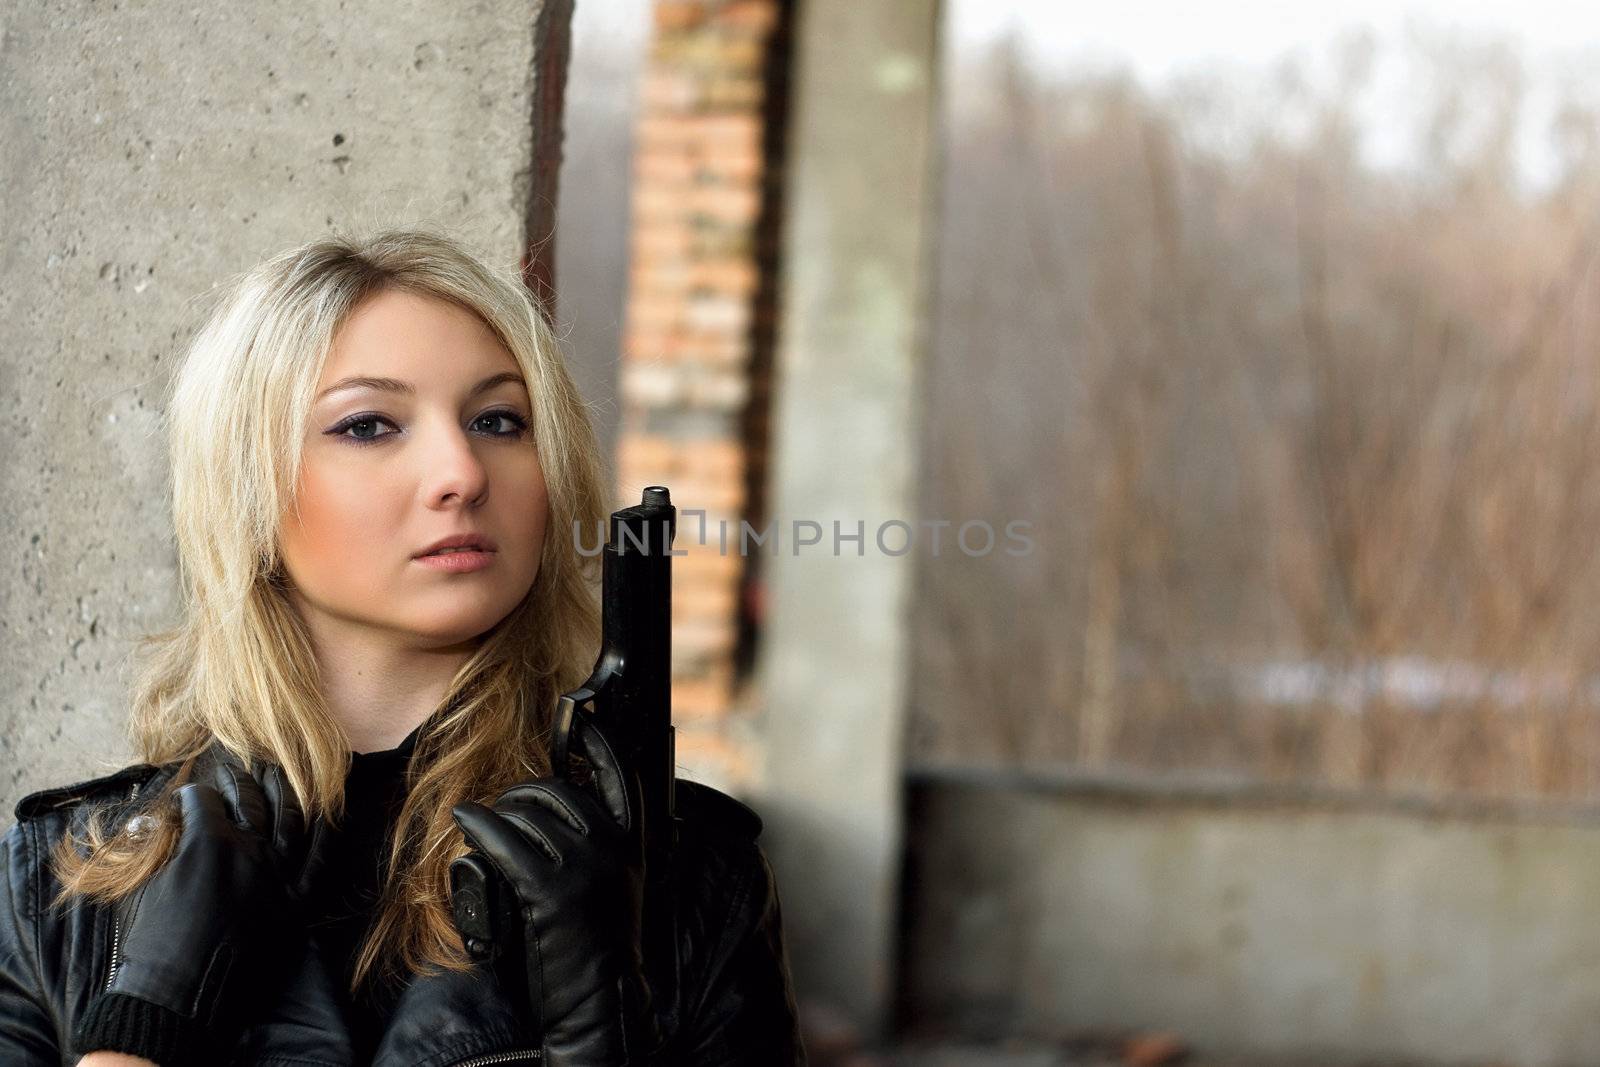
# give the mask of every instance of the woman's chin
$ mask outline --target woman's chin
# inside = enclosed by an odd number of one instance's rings
[[[448,619],[434,618],[416,621],[413,625],[403,627],[416,635],[420,643],[430,650],[441,650],[476,644],[505,616],[505,612],[473,612],[454,616]]]

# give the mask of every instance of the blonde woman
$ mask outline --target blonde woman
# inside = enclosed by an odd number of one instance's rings
[[[132,698],[131,736],[143,762],[103,778],[25,797],[4,843],[0,901],[0,1061],[8,1065],[270,1064],[435,1067],[498,1064],[782,1064],[802,1062],[773,875],[758,845],[755,813],[713,790],[681,783],[676,981],[653,989],[640,969],[638,861],[627,846],[628,792],[603,736],[589,728],[574,737],[595,775],[590,789],[553,774],[547,746],[556,696],[586,679],[599,644],[594,558],[578,551],[573,530],[595,531],[608,509],[592,429],[539,310],[520,283],[437,233],[397,231],[319,240],[268,260],[228,289],[177,369],[166,413],[184,612],[176,628],[150,638]],[[450,911],[449,863],[475,848],[507,877],[527,928],[526,984],[504,984],[466,952]]]

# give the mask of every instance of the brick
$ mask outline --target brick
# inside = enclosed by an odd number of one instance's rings
[[[624,331],[622,342],[622,361],[624,365],[632,362],[647,361],[680,362],[686,347],[677,332],[669,330],[637,329],[631,326]]]
[[[744,505],[744,493],[742,485],[728,482],[697,479],[690,475],[679,475],[674,481],[674,497],[676,501],[681,490],[683,507],[702,509],[730,514],[736,514]],[[715,530],[712,526],[708,531],[709,548],[713,550]]]
[[[737,442],[722,440],[707,440],[694,443],[688,451],[688,460],[695,470],[711,475],[737,476],[742,474],[745,451]]]
[[[742,572],[742,561],[735,555],[723,555],[717,552],[714,542],[706,547],[684,545],[689,554],[674,559],[673,564],[674,573],[732,580]],[[690,507],[699,505],[685,504]]]
[[[747,255],[752,253],[755,243],[750,227],[741,225],[718,224],[709,220],[699,220],[690,228],[693,235],[693,252],[697,255]]]
[[[635,151],[683,150],[699,143],[692,125],[693,117],[668,114],[646,113],[638,122],[635,129]]]
[[[674,695],[676,700],[679,685],[683,685],[695,693],[698,702],[711,705],[713,713],[725,713],[731,705],[731,690],[728,685],[708,680],[708,673],[716,664],[728,660],[724,654],[693,657],[681,657],[675,646],[672,657]]]
[[[672,32],[698,28],[709,21],[710,12],[703,0],[657,0],[652,4],[654,25],[658,32]]]
[[[630,484],[666,484],[672,489],[674,502],[681,510],[707,511],[705,532],[707,543],[703,546],[698,543],[700,524],[698,517],[683,517],[682,540],[676,547],[690,553],[674,561],[688,568],[687,574],[706,576],[695,580],[729,580],[738,568],[719,568],[708,570],[695,557],[719,558],[719,530],[712,515],[733,516],[741,514],[745,503],[743,485],[730,480],[718,483],[694,478],[669,464],[634,463],[626,464],[619,461],[619,479]],[[738,523],[729,519],[729,554],[737,554]]]
[[[756,71],[747,76],[731,77],[716,77],[704,82],[699,89],[698,106],[706,110],[759,110],[765,100],[765,86]]]
[[[703,522],[699,515],[680,514],[680,522],[675,547],[680,550],[700,554],[721,554],[719,543],[719,522],[726,524],[729,531],[729,553],[737,553],[737,518],[730,512],[702,507],[699,502],[685,502],[683,510],[705,511]],[[712,572],[704,569],[675,571],[673,588],[691,590],[729,586],[740,580],[740,571],[736,568],[725,572]],[[706,541],[703,545],[699,542],[702,535]]]
[[[678,125],[662,132],[673,138],[681,138],[703,148],[760,146],[763,129],[761,116],[754,114],[732,113],[688,116],[671,120]]]
[[[679,259],[691,259],[695,254],[701,234],[687,217],[667,217],[650,220],[635,220],[633,228],[632,247],[634,254],[648,257],[654,260]]]
[[[673,712],[675,724],[696,725],[717,722],[725,718],[731,706],[730,694],[726,688],[694,679],[683,679],[673,681]]]
[[[749,361],[750,341],[747,335],[725,332],[707,333],[679,328],[645,328],[631,322],[623,337],[624,360],[645,359],[660,359],[668,362],[693,361],[708,367],[742,367]]]
[[[696,198],[689,213],[689,221],[695,225],[722,224],[744,228],[753,227],[759,217],[760,201],[758,196],[730,194]]]
[[[661,224],[686,223],[692,228],[698,224],[694,214],[688,210],[680,197],[663,190],[650,190],[636,189],[632,201],[632,218],[634,226],[647,227]]]
[[[763,68],[767,54],[766,42],[760,38],[741,33],[698,32],[658,35],[652,42],[649,56],[650,66],[689,73],[707,79],[726,73],[757,73]]]
[[[629,270],[628,278],[632,291],[644,293],[652,297],[668,296],[679,301],[695,288],[701,265],[695,256],[669,256],[644,254],[636,256]]]
[[[658,219],[670,220],[688,218],[699,210],[701,204],[693,195],[695,187],[692,183],[651,182],[645,187],[637,188],[633,195],[633,208],[636,220],[647,224]]]
[[[675,693],[677,684],[681,682],[702,684],[708,691],[716,693],[722,703],[726,703],[733,690],[733,684],[731,664],[722,662],[689,671],[672,675]]]
[[[704,628],[708,623],[702,618],[680,616],[675,611],[673,621],[673,640],[671,652],[671,673],[674,680],[708,681],[720,667],[731,662],[732,640],[724,642],[693,640],[690,635],[698,628]],[[715,687],[727,695],[728,688],[725,684]]]
[[[736,334],[732,336],[721,334],[713,337],[693,338],[692,343],[696,359],[704,365],[715,367],[742,367],[749,362],[751,344],[748,334]]]
[[[704,586],[681,590],[674,588],[673,603],[674,612],[682,611],[685,617],[715,619],[736,617],[739,599],[739,586],[735,583],[725,583],[715,586]]]
[[[706,153],[672,152],[655,151],[650,158],[649,173],[635,176],[650,178],[653,187],[648,190],[635,190],[653,195],[693,198],[691,209],[698,209],[728,195],[760,198],[763,193],[762,182],[734,173],[734,169],[747,161],[751,154],[745,148],[728,148]]]
[[[622,366],[620,377],[620,391],[624,400],[629,403],[663,406],[682,402],[689,395],[692,387],[680,365],[637,362]]]
[[[723,179],[731,182],[744,181],[759,185],[766,175],[765,160],[758,146],[745,146],[723,148],[710,160],[703,164],[706,168],[714,169]]]
[[[703,107],[712,96],[712,84],[683,71],[657,66],[649,69],[641,79],[639,91],[639,103],[641,110],[648,113],[673,112],[690,112]]]
[[[686,272],[686,282],[692,288],[714,289],[747,298],[756,291],[760,278],[756,265],[749,257],[731,256],[720,256],[712,258],[701,258],[690,263]]]
[[[630,330],[673,327],[688,320],[686,304],[683,300],[657,297],[653,294],[637,294],[630,300],[627,311],[627,325]]]
[[[749,71],[758,73],[765,67],[768,56],[768,44],[762,37],[743,33],[719,33],[700,35],[705,44],[704,60],[711,71],[716,73]]]
[[[688,153],[662,150],[658,148],[651,151],[636,153],[633,160],[633,177],[636,184],[642,182],[692,182],[700,172],[702,166]]]
[[[617,457],[618,465],[627,469],[668,470],[675,466],[678,447],[672,442],[652,436],[633,434],[622,437],[617,443]]]
[[[737,551],[736,518],[729,513],[709,511],[706,517],[705,536],[708,544],[701,549],[695,542],[700,533],[698,519],[685,518],[680,522],[679,533],[682,543],[677,546],[687,551],[692,548],[697,551],[718,553],[719,521],[727,524],[729,540],[728,553]],[[721,596],[736,590],[743,581],[742,571],[731,574],[714,574],[701,571],[683,573],[674,577],[675,596],[680,595],[686,597]]]
[[[739,410],[748,400],[748,381],[742,373],[724,371],[720,373],[707,373],[693,376],[683,383],[685,391],[682,395],[685,401],[693,406],[723,410]]]
[[[682,484],[698,493],[715,490],[720,492],[725,486],[742,486],[743,472],[709,474],[697,469],[685,462],[686,457],[680,455],[674,473]],[[728,506],[720,506],[704,499],[698,499],[687,505],[706,512],[708,528],[706,533],[707,545],[703,551],[715,551],[716,532],[712,525],[719,516],[734,520],[742,513],[742,501]],[[693,533],[698,537],[698,526]]]
[[[694,649],[714,649],[719,650],[731,648],[736,636],[732,620],[702,620],[685,620],[680,624],[674,626],[673,643],[675,648]],[[674,560],[675,567],[682,560]]]
[[[760,189],[747,184],[731,182],[713,185],[697,182],[680,186],[664,185],[636,189],[632,203],[633,223],[643,228],[663,224],[686,224],[692,229],[721,225],[747,228],[753,226],[759,216],[763,201]]]
[[[689,299],[684,309],[684,316],[687,323],[693,329],[713,331],[742,332],[748,331],[751,323],[751,309],[746,301],[734,297],[712,296],[702,296]]]
[[[770,35],[776,27],[780,11],[778,0],[736,0],[721,6],[713,18],[719,30],[736,29],[764,38]]]
[[[640,301],[681,301],[686,291],[693,287],[693,270],[697,261],[694,256],[665,254],[654,251],[641,251],[636,254],[629,271],[627,282],[631,298]]]

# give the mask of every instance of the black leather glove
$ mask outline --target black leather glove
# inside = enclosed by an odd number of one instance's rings
[[[187,783],[175,792],[182,827],[171,859],[137,890],[115,903],[113,957],[107,986],[92,999],[72,1036],[79,1053],[100,1050],[134,1053],[169,1067],[176,1064],[220,1062],[237,1040],[249,1010],[276,993],[291,954],[283,943],[285,932],[296,931],[291,948],[300,945],[304,928],[287,885],[303,856],[305,836],[302,810],[279,769],[269,768],[264,786],[229,758],[217,759],[202,780]]]
[[[641,931],[644,873],[642,846],[636,818],[640,802],[637,781],[623,771],[610,744],[595,725],[581,714],[573,724],[572,746],[593,767],[596,792],[561,777],[541,778],[507,788],[489,809],[477,803],[456,804],[452,813],[459,828],[514,890],[522,919],[521,953],[526,969],[526,993],[532,1021],[541,1034],[546,1067],[615,1067],[647,1063],[663,1042],[643,969]]]

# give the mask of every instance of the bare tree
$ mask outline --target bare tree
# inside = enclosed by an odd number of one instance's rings
[[[953,71],[926,456],[930,516],[1034,521],[1039,549],[1032,557],[923,558],[912,748],[922,760],[1122,766],[1411,791],[1592,799],[1600,782],[1599,686],[1590,663],[1600,621],[1588,608],[1600,586],[1590,534],[1600,518],[1600,351],[1592,341],[1600,304],[1593,277],[1600,223],[1600,147],[1576,95],[1550,130],[1564,170],[1548,192],[1529,193],[1515,175],[1526,76],[1510,48],[1416,39],[1411,61],[1431,78],[1417,138],[1423,165],[1397,173],[1366,165],[1353,101],[1370,80],[1375,44],[1355,35],[1334,43],[1338,78],[1322,91],[1280,77],[1277,99],[1241,101],[1220,79],[1157,98],[1123,75],[1043,78],[1012,43]],[[1262,124],[1220,146],[1193,133],[1250,109],[1310,115],[1308,136]]]

